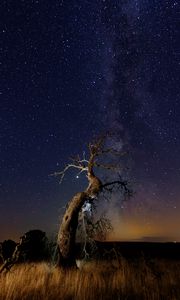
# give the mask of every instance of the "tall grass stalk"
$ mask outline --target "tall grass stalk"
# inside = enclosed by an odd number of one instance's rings
[[[99,299],[112,299],[116,300],[121,299],[153,300],[168,299],[180,300],[180,262],[166,261],[151,261],[147,262],[143,259],[136,262],[130,262],[123,259],[116,261],[92,261],[83,265],[82,269],[65,272],[49,265],[45,263],[37,264],[27,264],[15,266],[10,272],[0,275],[0,300],[46,300],[50,299],[55,300],[61,299],[65,300],[78,299],[90,300]]]

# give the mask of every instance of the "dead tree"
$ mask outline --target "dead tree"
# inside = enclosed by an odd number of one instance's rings
[[[106,137],[102,137],[93,142],[88,145],[89,155],[88,160],[83,154],[83,157],[78,156],[72,159],[72,163],[68,164],[63,171],[54,173],[53,176],[60,176],[60,182],[62,182],[64,176],[67,170],[74,168],[78,170],[78,175],[83,172],[85,172],[88,181],[88,185],[85,190],[74,195],[68,204],[63,217],[59,230],[58,237],[59,259],[59,266],[66,269],[69,268],[76,267],[75,246],[76,234],[78,223],[79,214],[83,206],[86,202],[93,203],[94,201],[103,190],[108,190],[106,191],[112,192],[114,187],[117,186],[122,190],[125,195],[130,195],[130,191],[128,187],[128,182],[119,178],[110,182],[102,182],[100,178],[95,174],[95,168],[100,168],[119,172],[119,168],[114,164],[106,163],[106,159],[104,159],[105,163],[101,162],[102,158],[108,154],[120,156],[124,155],[121,150],[113,149],[113,147],[108,148],[105,147],[106,141]]]

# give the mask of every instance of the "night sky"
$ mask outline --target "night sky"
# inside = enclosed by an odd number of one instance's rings
[[[73,173],[68,175],[60,186],[56,178],[48,175],[62,169],[70,156],[81,153],[93,136],[110,129],[118,132],[120,139],[131,151],[131,159],[129,175],[134,185],[135,195],[122,209],[126,210],[127,217],[124,224],[111,205],[110,213],[116,225],[115,237],[119,239],[138,238],[157,235],[172,239],[180,240],[180,223],[179,219],[180,209],[180,134],[179,47],[179,6],[178,1],[168,0],[90,0],[69,1],[57,0],[52,1],[46,0],[1,0],[0,5],[0,68],[0,188],[0,240],[11,238],[16,239],[26,231],[37,228],[45,231],[49,234],[56,232],[63,207],[74,192],[80,190],[85,183],[83,175],[77,180]]]

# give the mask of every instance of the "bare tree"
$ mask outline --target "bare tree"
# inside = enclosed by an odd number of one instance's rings
[[[84,153],[82,159],[79,155],[75,158],[70,159],[72,162],[65,167],[62,171],[52,174],[60,177],[60,181],[61,183],[66,173],[70,168],[74,168],[78,170],[78,177],[80,173],[84,172],[88,180],[88,185],[85,190],[74,195],[67,205],[59,230],[58,237],[59,259],[59,266],[65,268],[69,268],[76,267],[75,252],[75,248],[76,234],[78,223],[79,214],[82,208],[85,203],[93,203],[97,198],[101,192],[106,191],[112,193],[115,187],[120,188],[124,195],[129,196],[131,192],[128,187],[128,183],[126,180],[122,180],[121,176],[118,176],[118,178],[109,182],[103,182],[95,173],[95,169],[98,168],[109,170],[118,173],[120,167],[114,163],[110,164],[106,158],[107,154],[111,154],[111,156],[117,156],[119,157],[124,155],[123,151],[110,147],[106,147],[106,140],[107,136],[104,136],[97,139],[92,143],[88,144],[88,158],[86,158]]]

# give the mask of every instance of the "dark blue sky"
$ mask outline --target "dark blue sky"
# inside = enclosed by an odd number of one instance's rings
[[[151,222],[152,211],[156,218],[179,213],[180,147],[180,134],[179,73],[178,2],[161,0],[125,1],[109,0],[49,1],[43,0],[31,1],[2,0],[0,4],[1,66],[0,105],[0,162],[1,166],[0,183],[0,239],[17,237],[29,229],[38,228],[51,232],[57,229],[62,207],[73,192],[81,188],[84,179],[77,181],[74,176],[69,176],[60,187],[56,180],[47,175],[62,168],[70,156],[83,151],[87,142],[97,133],[111,128],[120,132],[124,142],[130,146],[132,159],[130,176],[135,183],[136,196],[132,205],[135,212],[141,210],[145,219]]]

